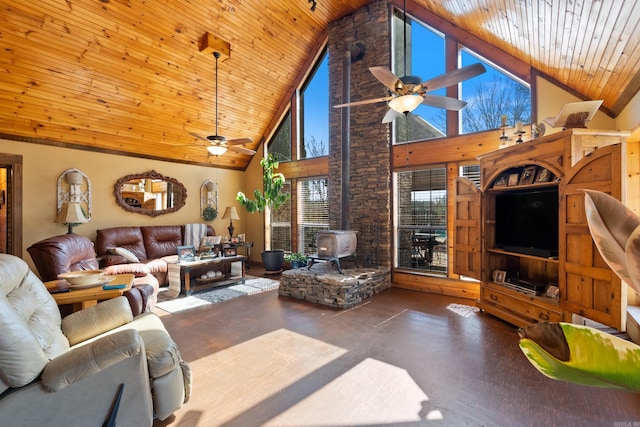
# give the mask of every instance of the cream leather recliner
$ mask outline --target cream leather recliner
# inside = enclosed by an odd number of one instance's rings
[[[189,399],[191,387],[191,373],[188,364],[182,361],[178,350],[158,316],[153,313],[146,313],[134,318],[126,298],[119,297],[72,314],[62,319],[56,303],[43,284],[22,259],[11,255],[0,254],[0,426],[101,426],[115,412],[115,426],[152,426],[154,413],[160,420],[165,419]]]

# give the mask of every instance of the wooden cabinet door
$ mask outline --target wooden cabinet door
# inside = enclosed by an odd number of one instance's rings
[[[584,194],[580,189],[592,189],[607,193],[620,200],[622,191],[621,180],[621,145],[617,144],[600,148],[578,162],[566,174],[560,185],[559,262],[560,267],[559,276],[561,295],[560,305],[563,309],[621,330],[625,328],[626,294],[623,290],[620,280],[607,265],[600,255],[591,237],[586,220],[584,204]]]
[[[470,277],[481,280],[481,244],[482,240],[481,217],[481,201],[482,199],[480,190],[473,182],[466,178],[462,177],[456,177],[455,189],[454,236],[454,273]]]

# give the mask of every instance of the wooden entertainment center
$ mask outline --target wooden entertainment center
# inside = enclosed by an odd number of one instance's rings
[[[592,189],[611,194],[634,209],[629,203],[637,203],[640,189],[640,162],[639,143],[627,141],[628,132],[570,129],[508,147],[480,156],[481,181],[480,188],[465,178],[456,178],[455,243],[454,269],[456,273],[481,280],[478,306],[487,312],[518,326],[524,326],[539,321],[572,321],[574,314],[625,331],[627,289],[601,258],[591,238],[585,218],[583,189]],[[548,222],[550,228],[557,226],[557,244],[556,248],[514,247],[501,244],[504,232],[504,213],[500,214],[504,200],[517,200],[514,195],[532,198],[541,193],[557,195],[557,217]],[[546,291],[549,285],[558,287],[557,297]],[[541,225],[530,223],[533,229],[539,228],[538,234],[548,233]]]

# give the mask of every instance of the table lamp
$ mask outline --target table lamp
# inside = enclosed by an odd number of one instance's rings
[[[229,234],[229,236],[230,240],[233,236],[233,233],[234,229],[232,221],[234,220],[238,220],[240,219],[238,215],[235,207],[226,207],[225,211],[222,217],[222,219],[228,219],[230,220],[230,224],[228,228]]]
[[[83,212],[79,202],[71,202],[63,204],[63,205],[55,222],[58,223],[68,224],[68,234],[73,234],[72,227],[81,223],[85,223],[89,221],[85,216]]]

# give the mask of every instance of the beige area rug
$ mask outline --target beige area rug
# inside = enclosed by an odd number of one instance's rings
[[[279,281],[266,278],[247,277],[244,284],[240,284],[194,292],[191,296],[184,297],[170,298],[167,294],[168,288],[161,288],[158,297],[157,308],[170,313],[175,313],[194,308],[218,303],[242,296],[255,294],[278,289],[279,285]]]
[[[238,425],[244,413],[250,411],[329,364],[342,363],[337,360],[348,354],[346,349],[284,329],[280,329],[241,343],[205,357],[189,362],[194,372],[207,372],[207,382],[200,382],[195,376],[193,394],[207,394],[209,405],[217,410],[207,414],[205,425]],[[399,425],[415,423],[427,419],[435,420],[443,418],[439,410],[428,410],[429,404],[427,396],[406,370],[372,358],[366,358],[340,374],[308,396],[303,396],[293,405],[261,424],[266,427],[305,427],[387,425]],[[196,425],[197,415],[186,410],[176,413],[176,425]]]

